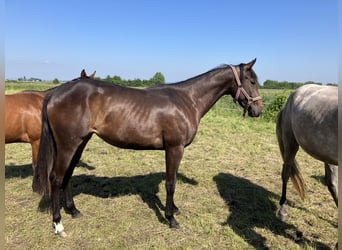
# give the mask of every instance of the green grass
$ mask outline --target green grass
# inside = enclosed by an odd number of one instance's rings
[[[40,91],[45,90],[56,86],[58,86],[49,82],[22,82],[10,81],[6,81],[5,86],[5,93],[8,94],[12,94],[20,91],[27,90],[35,90]]]
[[[337,241],[337,210],[326,187],[323,183],[324,165],[300,151],[297,157],[308,191],[307,200],[301,201],[290,182],[288,186],[289,212],[290,218],[285,224],[276,217],[281,190],[281,159],[275,135],[275,124],[260,119],[242,118],[242,111],[233,104],[231,97],[225,97],[215,105],[202,120],[195,141],[186,149],[179,171],[175,196],[175,202],[182,213],[176,217],[182,228],[172,231],[165,222],[164,211],[166,193],[164,176],[165,170],[164,151],[136,151],[119,149],[107,144],[95,136],[89,142],[76,169],[72,178],[75,203],[84,215],[78,219],[73,219],[62,210],[62,219],[68,238],[55,237],[51,224],[51,213],[37,209],[41,198],[32,192],[31,150],[29,144],[7,144],[5,150],[5,188],[6,196],[5,205],[6,249],[258,249],[332,249]],[[303,237],[297,238],[301,232]]]

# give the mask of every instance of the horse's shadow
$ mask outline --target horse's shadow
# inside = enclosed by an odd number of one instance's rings
[[[159,186],[162,181],[165,180],[165,172],[160,172],[158,173],[152,173],[144,175],[113,177],[98,177],[100,176],[82,174],[80,175],[73,175],[71,179],[73,195],[76,196],[82,193],[102,198],[112,198],[134,194],[139,195],[144,202],[154,211],[160,222],[167,223],[160,211],[166,209],[157,195],[159,191]],[[32,177],[32,164],[27,164],[25,165],[16,165],[18,166],[7,165],[5,169],[5,179],[16,178],[23,178]],[[177,180],[187,184],[196,185],[199,183],[195,180],[187,177],[181,173],[177,173]],[[50,207],[50,200],[43,198],[39,201],[38,209],[41,211],[47,211]],[[81,161],[76,166],[91,170],[96,169]],[[61,196],[61,206],[64,206],[62,194]]]
[[[245,241],[256,249],[269,249],[266,243],[266,239],[253,229],[258,228],[266,229],[277,235],[290,239],[301,245],[308,244],[313,244],[319,249],[330,249],[328,246],[319,242],[313,242],[304,237],[302,232],[301,232],[294,226],[284,222],[276,217],[277,207],[271,199],[275,199],[279,200],[279,196],[269,191],[264,188],[249,181],[249,180],[226,173],[220,173],[213,178],[217,185],[219,193],[226,203],[229,210],[228,220],[222,224],[230,226],[236,234],[240,235]]]
[[[25,164],[23,165],[6,165],[5,168],[5,179],[16,178],[26,178],[31,176],[32,178],[33,173],[32,168],[32,164]]]
[[[16,178],[23,178],[32,177],[33,173],[32,168],[32,164],[26,164],[22,165],[6,165],[5,168],[5,179]],[[80,167],[85,168],[89,170],[94,170],[95,168],[82,161],[80,161],[77,165],[77,167]]]
[[[113,198],[128,195],[139,195],[143,201],[147,204],[149,208],[153,210],[159,221],[166,224],[168,223],[160,211],[165,211],[165,208],[157,194],[159,191],[159,186],[162,181],[165,180],[165,172],[160,172],[158,173],[151,173],[144,175],[129,176],[111,177],[107,177],[83,174],[79,175],[73,175],[71,179],[74,197],[80,194],[86,194],[101,198]],[[191,179],[180,173],[177,173],[177,180],[187,184],[196,185],[199,183],[195,180]],[[46,209],[46,201],[41,200],[40,206],[40,210]]]

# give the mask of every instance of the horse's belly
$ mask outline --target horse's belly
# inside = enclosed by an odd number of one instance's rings
[[[15,124],[11,123],[11,124],[6,123],[5,128],[5,143],[27,142],[30,142],[30,139],[25,126],[22,126],[22,124]]]
[[[306,130],[295,128],[294,132],[297,142],[302,149],[310,155],[316,159],[325,162],[336,165],[338,164],[338,155],[337,138],[337,134],[335,131],[323,129],[319,126],[320,127],[314,126],[309,127],[311,128],[306,128]]]
[[[161,133],[157,133],[152,131],[138,129],[133,127],[124,127],[120,128],[107,130],[103,130],[94,132],[105,141],[110,144],[121,148],[132,149],[162,149],[164,145],[163,144],[163,139]]]

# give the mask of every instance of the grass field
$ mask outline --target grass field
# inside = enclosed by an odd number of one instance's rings
[[[275,135],[275,124],[261,119],[241,118],[242,111],[232,104],[232,97],[225,97],[219,101],[202,120],[195,141],[186,149],[179,171],[175,196],[175,202],[182,213],[176,216],[181,228],[177,230],[170,230],[164,218],[164,209],[166,193],[164,176],[165,170],[164,151],[135,151],[118,149],[107,144],[95,136],[90,140],[72,177],[75,204],[84,216],[78,219],[73,219],[62,210],[62,218],[68,238],[62,238],[55,236],[52,229],[51,216],[46,210],[41,211],[40,197],[32,192],[31,150],[29,144],[7,144],[5,150],[5,190],[6,194],[5,207],[6,249],[329,249],[333,248],[337,240],[337,209],[324,183],[324,169],[322,164],[300,151],[297,157],[307,188],[307,200],[301,201],[290,182],[288,186],[288,210],[290,217],[286,223],[280,221],[276,216],[281,190],[281,159]],[[265,91],[260,91],[263,96],[270,94]]]

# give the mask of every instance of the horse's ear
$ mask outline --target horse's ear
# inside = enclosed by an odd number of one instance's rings
[[[246,66],[248,70],[252,69],[252,68],[256,61],[256,58],[254,59],[250,62],[246,64]]]
[[[94,79],[96,73],[96,69],[89,77],[90,79]]]
[[[85,69],[84,69],[81,71],[80,78],[86,78],[87,76],[86,71],[85,73]]]

